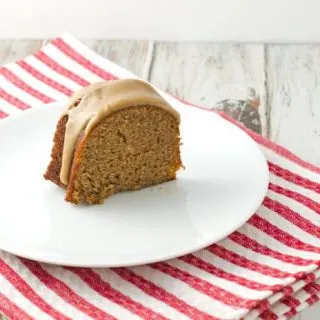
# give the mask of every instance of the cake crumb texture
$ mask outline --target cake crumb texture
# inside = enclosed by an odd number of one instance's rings
[[[86,135],[81,135],[78,140],[74,155],[69,182],[67,187],[66,200],[73,203],[86,202],[90,204],[103,203],[105,198],[117,192],[138,190],[145,187],[159,184],[176,178],[176,173],[182,165],[180,157],[180,143],[179,122],[173,115],[159,107],[148,105],[127,108],[113,113],[103,119]],[[58,170],[59,158],[56,162],[55,174]],[[46,173],[49,178],[50,174]]]

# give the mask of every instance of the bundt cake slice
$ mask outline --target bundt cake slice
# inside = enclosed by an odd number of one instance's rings
[[[162,183],[176,178],[176,172],[181,168],[182,164],[180,157],[180,136],[179,129],[180,119],[179,114],[147,83],[139,80],[125,79],[97,83],[80,90],[71,99],[66,110],[61,116],[54,135],[51,159],[44,177],[58,185],[66,188],[66,195],[65,200],[76,204],[83,201],[92,204],[103,203],[105,198],[115,193],[123,191],[131,191]]]

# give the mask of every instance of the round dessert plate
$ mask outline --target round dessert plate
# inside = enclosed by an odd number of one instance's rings
[[[106,199],[104,205],[74,205],[64,201],[65,191],[42,178],[49,161],[55,127],[65,103],[61,102],[42,106],[19,115],[0,121],[0,196],[0,249],[31,259],[49,263],[72,266],[110,267],[129,266],[161,261],[183,255],[198,250],[222,239],[246,222],[255,212],[263,200],[267,190],[269,173],[266,161],[258,146],[246,133],[214,113],[190,107],[184,107],[179,102],[175,108],[181,113],[182,158],[185,168],[179,172],[177,180],[138,191],[118,194]]]

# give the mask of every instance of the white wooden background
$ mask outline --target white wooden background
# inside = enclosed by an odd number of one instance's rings
[[[236,97],[243,94],[237,88],[253,88],[256,92],[257,97],[249,103],[228,104],[220,104],[221,108],[228,112],[252,129],[259,132],[274,141],[283,145],[304,159],[320,167],[320,45],[250,45],[230,44],[133,41],[82,40],[89,46],[104,56],[150,81],[160,88],[191,102],[211,108],[215,106],[217,102],[232,96]],[[35,52],[44,45],[47,41],[33,40],[0,40],[0,65],[17,60]],[[320,304],[306,310],[300,315],[293,319],[297,320],[320,320]],[[256,108],[260,100],[260,106]]]

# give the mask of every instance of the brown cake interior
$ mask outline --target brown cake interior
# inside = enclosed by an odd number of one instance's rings
[[[113,113],[101,120],[99,124],[86,136],[81,137],[76,148],[69,183],[67,189],[66,200],[74,203],[78,203],[83,200],[91,204],[102,203],[105,198],[116,192],[133,190],[175,179],[177,170],[182,166],[180,158],[180,150],[179,121],[171,114],[160,108],[153,106],[146,105],[127,108]]]

